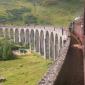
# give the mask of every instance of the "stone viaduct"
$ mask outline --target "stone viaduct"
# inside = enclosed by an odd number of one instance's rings
[[[29,50],[34,51],[40,53],[45,59],[49,59],[56,60],[57,58],[58,55],[59,57],[59,54],[62,48],[65,44],[65,43],[68,39],[68,33],[69,35],[68,31],[67,31],[62,28],[55,27],[51,26],[33,26],[17,27],[9,27],[1,26],[0,29],[0,36],[3,36],[8,38],[13,39],[13,40],[16,44],[21,43],[24,45],[26,45],[31,49]]]

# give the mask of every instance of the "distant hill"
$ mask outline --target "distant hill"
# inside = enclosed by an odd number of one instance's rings
[[[42,24],[42,25],[44,24],[59,25],[67,26],[74,18],[75,17],[81,15],[83,12],[83,0],[0,0],[0,24],[16,25],[35,24],[33,23],[38,24]]]

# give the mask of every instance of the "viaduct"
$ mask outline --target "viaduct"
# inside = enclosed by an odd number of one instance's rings
[[[66,55],[69,47],[70,42],[70,38],[68,37],[69,35],[69,31],[64,29],[64,28],[49,26],[32,26],[16,27],[9,27],[1,26],[0,29],[0,36],[3,37],[9,38],[13,40],[13,42],[15,42],[17,44],[22,44],[27,46],[28,48],[29,46],[30,51],[38,52],[38,53],[42,55],[44,59],[50,59],[54,61],[54,63],[50,67],[47,72],[44,76],[38,83],[38,85],[54,85],[54,83],[61,69],[65,59],[66,59]]]
[[[13,40],[16,44],[21,43],[28,46],[32,52],[33,51],[40,53],[45,59],[49,59],[56,60],[56,59],[59,54],[59,53],[64,45],[66,41],[67,39],[68,41],[68,33],[69,35],[68,31],[67,31],[62,28],[55,27],[51,26],[33,26],[17,27],[2,27],[4,26],[0,27],[0,36],[3,36],[7,38],[7,37],[13,39]]]

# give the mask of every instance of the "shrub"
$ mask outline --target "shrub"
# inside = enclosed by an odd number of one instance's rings
[[[0,60],[7,60],[14,59],[15,58],[12,52],[12,42],[11,44],[10,40],[3,38],[1,38],[0,41]]]
[[[32,15],[28,15],[26,16],[25,17],[25,24],[37,24],[38,22],[37,21],[37,17],[36,17]]]
[[[4,23],[7,22],[7,17],[5,16],[0,15],[0,23]]]
[[[8,15],[8,21],[13,21],[22,20],[22,16],[24,13],[31,12],[31,9],[30,9],[23,7],[19,9],[6,10],[6,11]]]

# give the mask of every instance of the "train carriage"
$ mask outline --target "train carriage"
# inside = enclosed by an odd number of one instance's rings
[[[73,34],[77,39],[78,40],[82,43],[81,44],[83,55],[83,68],[84,72],[83,70],[84,74],[84,85],[85,85],[85,7],[84,9],[84,15],[80,17],[75,18],[75,20],[71,23],[69,28],[70,32],[70,34]]]

